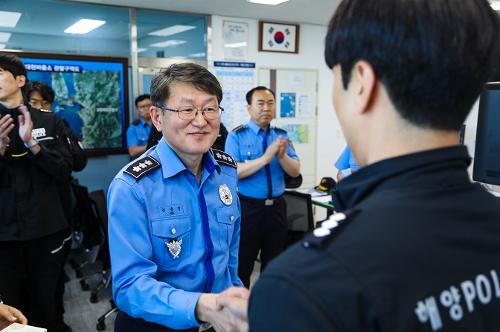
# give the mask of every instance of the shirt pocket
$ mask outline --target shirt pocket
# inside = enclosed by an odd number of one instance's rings
[[[252,160],[254,160],[260,157],[258,147],[252,144],[251,146],[247,146],[243,145],[242,146],[239,151],[241,158],[242,161],[244,162]]]
[[[239,221],[240,217],[240,213],[235,205],[226,206],[216,209],[218,236],[222,250],[225,250],[229,248],[232,240],[234,231],[235,223]]]
[[[176,269],[180,262],[183,262],[189,258],[191,250],[191,223],[190,218],[186,217],[176,218],[153,220],[152,225],[153,257],[154,262],[166,269],[172,271]]]

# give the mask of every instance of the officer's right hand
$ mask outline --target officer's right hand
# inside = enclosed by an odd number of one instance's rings
[[[0,118],[0,148],[3,148],[8,146],[10,142],[10,138],[8,137],[9,133],[13,130],[14,126],[14,121],[10,114],[6,114]]]
[[[17,309],[4,304],[0,304],[0,330],[1,330],[10,325],[13,323],[27,324],[27,320],[25,316],[18,310]]]

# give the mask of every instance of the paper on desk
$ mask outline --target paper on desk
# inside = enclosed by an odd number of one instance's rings
[[[28,325],[24,325],[16,323],[13,323],[4,329],[0,331],[1,332],[47,332],[47,329],[35,327]]]
[[[325,192],[312,188],[302,188],[295,191],[306,194],[310,194],[312,198],[313,197],[328,196],[329,196],[329,194]]]

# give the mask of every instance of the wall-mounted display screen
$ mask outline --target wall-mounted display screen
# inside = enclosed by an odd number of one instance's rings
[[[51,86],[55,93],[55,99],[50,110],[65,119],[81,141],[86,151],[94,155],[121,153],[126,153],[126,136],[125,131],[128,124],[128,107],[127,74],[128,64],[126,58],[97,57],[70,55],[38,54],[21,53],[20,56],[28,72],[28,79],[41,81]]]

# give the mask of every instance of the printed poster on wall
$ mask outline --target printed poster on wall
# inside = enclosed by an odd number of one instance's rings
[[[295,124],[288,124],[283,126],[284,129],[287,130],[287,134],[290,140],[297,144],[308,144],[309,142],[309,125]]]
[[[290,92],[284,92],[280,94],[280,117],[283,118],[292,118],[296,116],[296,93]]]
[[[249,90],[256,86],[256,80],[255,63],[218,61],[215,61],[213,70],[214,74],[222,85],[223,93],[223,99],[221,105],[224,109],[222,116],[222,121],[228,131],[240,125],[248,122],[250,118],[247,111],[246,94]]]

